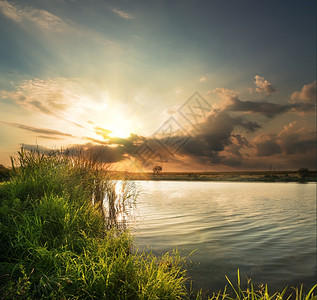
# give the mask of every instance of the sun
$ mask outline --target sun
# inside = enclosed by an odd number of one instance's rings
[[[111,137],[128,138],[130,136],[130,132],[124,128],[113,128],[115,129],[110,129],[111,133],[109,133],[110,138]]]
[[[111,125],[106,127],[110,131],[109,136],[112,137],[128,138],[132,132],[133,128],[133,127],[130,121],[125,118],[120,114],[118,114],[111,119],[113,119]]]

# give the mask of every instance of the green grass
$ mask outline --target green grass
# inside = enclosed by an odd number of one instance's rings
[[[45,156],[38,153],[29,153],[22,150],[14,163],[15,167],[10,181],[2,184],[0,188],[0,298],[11,299],[179,299],[186,294],[184,271],[182,267],[184,259],[176,252],[158,258],[150,254],[140,253],[132,253],[132,238],[128,231],[118,228],[112,219],[112,230],[106,230],[108,224],[105,215],[107,211],[100,207],[101,188],[106,187],[110,191],[114,184],[99,177],[98,165],[88,165],[87,161],[56,155]],[[118,212],[118,207],[125,199],[120,199],[112,192],[112,213]],[[128,194],[129,189],[125,187],[125,195],[128,199],[133,193]]]
[[[288,300],[292,299],[297,300],[308,300],[317,299],[317,296],[313,294],[317,287],[317,284],[312,287],[308,293],[303,293],[303,285],[299,288],[290,288],[286,287],[280,292],[270,293],[267,285],[260,285],[257,289],[249,278],[244,289],[242,286],[240,274],[238,269],[237,276],[237,283],[235,286],[227,276],[226,277],[230,289],[225,288],[224,290],[217,293],[213,293],[213,295],[208,297],[208,300],[284,300]],[[202,299],[201,291],[197,296],[196,300]]]
[[[43,155],[39,153],[25,152],[22,148],[14,162],[10,181],[4,182],[0,186],[0,299],[7,299],[204,299],[202,292],[193,292],[188,288],[189,282],[186,276],[186,258],[176,251],[157,257],[149,253],[134,251],[133,239],[128,230],[121,226],[117,218],[118,214],[123,213],[137,195],[135,187],[125,183],[121,186],[120,195],[116,192],[116,185],[114,181],[104,176],[103,166],[97,163],[95,159],[89,159],[78,156],[74,157],[57,154]],[[238,287],[231,286],[239,293],[228,295],[227,290],[214,294],[211,299],[284,299],[284,294],[274,294],[269,298],[268,293],[263,290],[243,292],[238,283]],[[297,299],[317,299],[312,294],[306,295],[297,291]],[[107,206],[102,203],[106,192],[108,201]]]

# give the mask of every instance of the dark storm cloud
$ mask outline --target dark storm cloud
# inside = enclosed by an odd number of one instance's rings
[[[306,154],[310,152],[314,149],[316,149],[316,133],[305,137],[301,137],[300,134],[290,134],[290,135],[286,137],[284,136],[280,138],[281,147],[286,154]]]
[[[245,112],[250,113],[261,114],[269,118],[273,118],[279,115],[286,113],[290,111],[295,112],[312,112],[315,108],[315,104],[312,102],[295,102],[287,104],[277,104],[269,102],[242,101],[236,97],[231,99],[231,103],[227,106],[226,106],[225,110],[229,111],[238,112]]]
[[[275,154],[294,155],[292,154],[303,155],[308,155],[316,152],[316,131],[309,131],[303,128],[296,128],[296,122],[293,122],[286,126],[285,126],[283,130],[277,134],[264,134],[257,136],[254,140],[254,144],[256,148],[256,156],[270,156]]]
[[[200,124],[199,128],[199,132],[196,137],[202,139],[209,150],[216,151],[223,151],[224,147],[230,144],[232,135],[234,129],[238,126],[250,132],[253,132],[262,127],[254,122],[244,120],[243,118],[237,117],[233,117],[224,112],[220,112],[209,116],[204,122]]]
[[[255,140],[256,150],[256,155],[259,156],[270,156],[276,154],[282,153],[282,149],[281,148],[277,142],[277,135],[275,134],[264,134],[266,135],[262,135],[258,136]]]
[[[46,135],[53,135],[69,137],[73,137],[73,135],[59,131],[51,129],[40,128],[26,125],[21,124],[2,121],[1,123],[14,127],[29,131]]]
[[[211,115],[203,122],[198,127],[200,131],[191,134],[191,136],[171,136],[167,138],[158,139],[153,137],[148,138],[136,135],[131,135],[127,138],[109,137],[108,131],[99,127],[94,129],[106,140],[101,140],[88,137],[83,137],[87,140],[94,142],[81,145],[76,145],[68,147],[64,152],[71,155],[83,155],[88,158],[92,158],[101,162],[110,163],[118,162],[123,160],[127,157],[136,157],[136,151],[145,144],[153,148],[159,145],[159,148],[166,146],[167,139],[170,143],[169,145],[176,145],[178,140],[185,137],[188,141],[179,149],[177,154],[188,156],[197,161],[203,162],[205,160],[210,163],[217,164],[223,161],[237,165],[242,159],[239,149],[248,145],[248,141],[242,136],[232,134],[235,128],[240,127],[247,131],[255,131],[261,127],[256,123],[248,121],[239,117],[233,117],[224,112],[218,112]],[[223,150],[230,153],[230,160],[222,155]],[[174,149],[169,148],[170,151],[174,153]]]
[[[199,126],[199,131],[190,137],[189,139],[180,150],[180,154],[192,157],[193,159],[202,163],[205,162],[215,164],[223,163],[224,164],[235,166],[240,165],[244,158],[240,152],[241,148],[248,148],[250,145],[246,138],[240,135],[233,134],[235,128],[239,127],[249,132],[254,132],[261,127],[256,122],[251,122],[239,117],[233,117],[224,112],[218,112],[211,115],[203,122]]]
[[[134,153],[137,147],[137,144],[141,142],[141,138],[139,136],[131,134],[128,138],[111,137],[109,142],[114,145],[116,145],[121,146],[125,154],[130,154]]]
[[[250,144],[247,139],[239,134],[237,135],[232,135],[232,136],[235,140],[237,145],[248,147]]]
[[[245,112],[252,113],[261,114],[269,118],[273,118],[277,115],[282,114],[292,109],[295,106],[289,104],[283,105],[267,102],[242,101],[236,97],[231,99],[231,103],[226,107],[227,110],[239,112]]]
[[[301,113],[314,112],[316,107],[316,81],[311,83],[303,86],[302,90],[294,92],[291,96],[291,100],[289,103],[281,104],[277,104],[272,102],[264,101],[244,101],[240,99],[236,92],[226,89],[222,88],[218,88],[214,90],[217,95],[226,100],[221,109],[222,111],[227,112],[239,112],[251,114],[257,114],[262,115],[268,118],[273,118],[280,115],[290,112]],[[268,95],[273,92],[272,88],[270,84],[262,78],[264,80],[257,80],[258,92],[262,92]]]

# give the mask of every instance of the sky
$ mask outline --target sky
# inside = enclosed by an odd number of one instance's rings
[[[160,164],[164,171],[190,171],[291,170],[302,168],[316,169],[316,0],[265,1],[243,0],[146,0],[91,0],[30,0],[26,1],[0,0],[0,164],[7,166],[22,145],[27,150],[37,149],[45,153],[60,150],[77,156],[79,152],[111,165],[113,169],[131,171],[147,171]]]

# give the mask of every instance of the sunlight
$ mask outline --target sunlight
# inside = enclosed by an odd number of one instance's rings
[[[121,114],[118,114],[112,118],[112,121],[110,126],[104,126],[112,132],[108,134],[111,137],[115,137],[126,138],[130,136],[130,135],[133,131],[133,127],[130,121],[125,118],[126,117]]]

